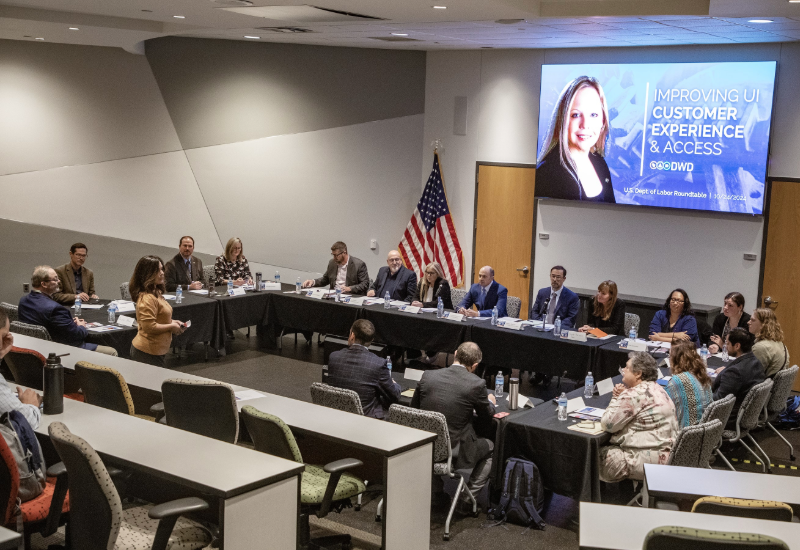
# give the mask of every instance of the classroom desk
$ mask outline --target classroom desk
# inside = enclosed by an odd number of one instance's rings
[[[0,550],[16,550],[22,542],[22,536],[21,534],[1,526],[0,527]]]
[[[199,496],[210,495],[219,499],[219,524],[222,531],[222,547],[226,550],[247,550],[260,547],[268,540],[270,548],[294,549],[296,545],[299,478],[304,465],[160,424],[64,398],[64,413],[56,415],[44,415],[36,432],[46,437],[51,422],[62,422],[75,434],[86,440],[103,458],[122,468],[134,470],[185,487]]]
[[[647,508],[627,507],[580,502],[580,521],[579,544],[581,549],[641,550],[646,536],[654,527],[671,526],[733,532],[760,534],[777,538],[784,542],[793,550],[800,550],[800,524],[785,522],[705,514],[659,510]]]
[[[800,478],[789,476],[766,475],[761,473],[734,472],[727,470],[704,469],[652,464],[644,464],[645,476],[644,482],[649,496],[670,499],[694,499],[706,496],[712,496],[747,499],[779,501],[795,506],[800,505]]]

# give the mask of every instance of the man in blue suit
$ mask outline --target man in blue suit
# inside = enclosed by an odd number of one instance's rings
[[[472,285],[469,291],[457,306],[457,312],[469,317],[490,317],[492,314],[492,309],[496,306],[498,310],[498,317],[503,317],[507,316],[506,304],[508,290],[494,280],[494,269],[490,266],[484,266],[479,271],[479,282]],[[471,309],[474,304],[476,309]]]
[[[554,266],[550,272],[551,286],[541,289],[538,293],[534,304],[530,311],[529,320],[540,320],[544,319],[546,324],[554,324],[556,318],[560,316],[562,328],[572,329],[575,325],[576,317],[580,308],[580,299],[576,294],[564,286],[567,272],[563,266]]]
[[[31,279],[33,288],[31,292],[20,299],[18,312],[20,321],[26,323],[45,327],[54,341],[64,344],[110,355],[117,356],[117,351],[110,347],[84,342],[88,332],[85,321],[77,318],[73,319],[69,310],[55,301],[52,297],[58,290],[60,285],[60,280],[54,269],[49,266],[40,266],[35,268]]]
[[[369,320],[359,319],[352,326],[348,341],[348,348],[331,353],[328,363],[328,385],[358,392],[365,416],[384,420],[388,407],[399,399],[401,387],[393,381],[385,360],[370,352],[368,348],[374,337],[375,331],[374,325]]]
[[[397,300],[409,302],[413,302],[416,295],[417,285],[417,278],[415,273],[403,265],[401,256],[397,250],[391,250],[387,257],[387,266],[380,268],[375,280],[371,285],[366,295],[370,297],[376,296],[380,298],[384,298],[387,291],[389,293],[391,300]]]

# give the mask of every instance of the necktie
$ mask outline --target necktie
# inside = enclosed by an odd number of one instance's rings
[[[557,295],[553,292],[551,295],[550,300],[548,306],[546,321],[547,324],[553,324],[554,322],[556,306],[557,299]]]
[[[487,291],[486,287],[482,287],[480,302],[479,308],[480,310],[485,309],[484,307]]]
[[[191,279],[191,264],[190,260],[185,260],[185,263],[186,269],[190,279]]]

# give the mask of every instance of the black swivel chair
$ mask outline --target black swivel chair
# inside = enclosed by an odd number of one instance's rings
[[[237,443],[239,428],[239,418],[234,391],[229,385],[220,382],[183,379],[167,379],[162,384],[162,396],[166,425],[233,444]]]

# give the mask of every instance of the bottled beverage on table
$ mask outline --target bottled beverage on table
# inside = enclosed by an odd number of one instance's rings
[[[302,284],[300,277],[297,277],[296,282],[296,292],[299,294],[301,292]]]
[[[560,316],[557,316],[555,321],[554,323],[554,327],[553,331],[554,335],[559,336],[561,335],[561,325],[562,325],[561,321]]]
[[[628,336],[630,340],[635,340],[637,337],[637,333],[636,326],[632,325],[630,329],[629,334]]]
[[[232,279],[228,279],[227,286],[228,296],[232,295],[234,287],[233,281]]]
[[[182,289],[181,285],[178,285],[176,289],[176,303],[178,304],[182,303]]]
[[[558,420],[563,421],[567,420],[567,399],[566,395],[563,391],[558,400]]]
[[[441,297],[438,298],[437,309],[437,318],[443,318],[444,314],[444,307],[443,302]]]
[[[384,307],[385,309],[389,309],[390,307],[390,303],[391,299],[388,290],[385,294],[384,301]]]
[[[498,319],[498,310],[496,306],[494,306],[492,310],[491,319],[491,324],[493,325],[497,325]]]
[[[64,371],[60,358],[54,353],[50,353],[43,369],[43,413],[49,415],[59,414],[63,413]]]
[[[504,377],[502,372],[498,372],[496,376],[495,385],[495,396],[500,399],[503,395],[504,385]]]
[[[76,294],[75,300],[74,307],[75,316],[78,317],[81,315],[82,311],[82,303],[79,295]]]
[[[335,290],[335,301],[340,303],[341,299],[342,290],[340,286],[337,286]]]
[[[707,365],[708,361],[709,353],[710,353],[707,347],[708,346],[704,344],[701,349],[700,351],[700,355],[704,363]]]
[[[589,371],[585,379],[584,398],[590,398],[593,396],[594,388],[594,379],[591,371]]]
[[[112,325],[116,323],[116,315],[117,307],[115,303],[111,303],[108,307],[108,324]]]
[[[723,344],[723,345],[721,353],[721,358],[723,362],[727,362],[730,360],[727,349],[727,344]]]
[[[279,271],[276,271],[274,276],[275,282],[280,283],[280,275]]]
[[[387,356],[387,367],[391,374],[392,368],[392,363],[390,355],[388,358]]]

